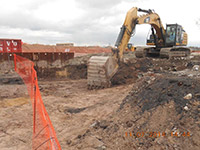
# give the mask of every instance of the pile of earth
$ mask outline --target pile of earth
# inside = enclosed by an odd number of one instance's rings
[[[163,149],[182,150],[198,150],[200,146],[200,84],[200,79],[194,79],[186,77],[168,76],[167,77],[162,75],[148,74],[138,80],[134,85],[128,96],[125,97],[119,109],[106,120],[96,120],[84,135],[80,135],[77,139],[80,148],[87,136],[92,136],[97,138],[101,143],[101,149],[116,149],[131,150],[129,149],[138,150],[138,149],[145,150],[159,150]]]
[[[183,59],[177,60],[160,59],[156,58],[136,58],[133,52],[126,52],[124,55],[124,61],[120,63],[118,71],[113,77],[111,81],[113,85],[117,85],[131,83],[135,82],[136,79],[141,78],[139,77],[143,75],[142,74],[147,72],[164,73],[172,71],[179,71],[183,70],[187,68],[191,68],[193,65],[190,60],[181,60]],[[69,60],[69,61],[65,67],[67,71],[68,77],[71,79],[87,79],[87,67],[88,61],[91,56],[95,56],[90,54],[85,56],[77,57],[73,59]],[[104,53],[102,54],[97,54],[95,55],[101,56],[105,56],[112,55],[108,53]]]

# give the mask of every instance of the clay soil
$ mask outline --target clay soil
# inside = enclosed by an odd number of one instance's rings
[[[113,86],[111,88],[96,90],[87,90],[87,80],[85,79],[87,75],[87,60],[90,58],[85,56],[70,61],[66,66],[67,70],[73,72],[68,78],[58,79],[49,79],[44,77],[39,80],[39,85],[43,100],[46,108],[56,132],[59,141],[63,150],[139,150],[163,150],[167,149],[172,150],[199,150],[200,144],[200,70],[194,71],[192,66],[198,65],[199,61],[183,60],[171,60],[150,58],[136,59],[132,53],[128,53],[125,57],[124,63],[121,64],[119,71],[112,79]],[[32,106],[26,90],[26,87],[14,71],[6,71],[0,68],[1,72],[0,77],[0,149],[5,150],[24,150],[31,149],[32,135]],[[188,94],[193,95],[189,99],[183,98]]]

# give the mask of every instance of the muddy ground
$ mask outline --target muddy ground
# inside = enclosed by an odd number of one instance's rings
[[[96,90],[87,90],[87,82],[86,78],[87,74],[87,61],[90,56],[86,56],[70,60],[65,69],[72,73],[67,78],[53,79],[42,77],[39,81],[39,85],[43,100],[57,134],[58,139],[61,145],[62,149],[73,150],[117,150],[135,150],[139,149],[144,150],[159,150],[163,149],[176,150],[198,150],[200,146],[200,84],[200,70],[194,69],[194,65],[199,65],[198,59],[192,60],[171,60],[151,58],[136,59],[133,53],[126,53],[124,61],[120,66],[119,71],[112,80],[113,85],[111,88]],[[0,138],[0,147],[4,150],[24,150],[31,149],[32,129],[32,106],[25,86],[18,76],[11,70],[5,72],[5,68],[0,67]]]

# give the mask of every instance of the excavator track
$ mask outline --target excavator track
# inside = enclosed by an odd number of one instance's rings
[[[157,50],[158,56],[161,58],[174,59],[179,58],[183,58],[187,59],[190,54],[190,49],[186,47],[174,47],[170,48],[161,48],[159,53],[159,50]],[[138,58],[142,58],[150,56],[154,56],[153,55],[151,55],[155,53],[151,53],[150,49],[151,49],[153,48],[141,47],[137,47],[135,52],[135,56]]]
[[[137,47],[135,52],[135,56],[138,58],[141,58],[146,57],[146,52],[145,48],[147,47]]]
[[[186,58],[190,56],[190,49],[185,47],[174,47],[172,48],[161,48],[160,53],[160,57],[163,58],[173,59],[174,58]]]
[[[87,78],[88,84],[87,82],[88,88],[89,90],[96,89],[98,89],[107,88],[111,86],[111,82],[110,80],[112,77],[116,72],[118,68],[118,64],[115,61],[113,57],[105,56],[92,56],[89,60],[88,65],[88,69],[87,74],[88,72]]]
[[[170,58],[170,52],[171,48],[161,48],[160,53],[160,57],[163,58]]]

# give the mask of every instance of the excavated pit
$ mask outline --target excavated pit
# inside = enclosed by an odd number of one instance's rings
[[[184,60],[172,60],[153,58],[146,58],[138,59],[131,53],[126,53],[124,57],[124,62],[120,64],[119,70],[112,79],[113,86],[111,88],[96,90],[87,90],[87,62],[91,55],[80,57],[70,60],[61,69],[53,70],[51,74],[38,74],[40,90],[46,107],[55,129],[62,148],[71,150],[78,149],[104,149],[135,150],[139,149],[144,150],[158,150],[162,149],[177,150],[198,150],[200,146],[200,119],[200,72],[197,68],[194,72],[193,67],[200,64],[199,58]],[[0,143],[2,148],[14,149],[17,148],[24,150],[31,147],[32,124],[31,111],[31,106],[26,87],[14,73],[13,69],[8,68],[6,63],[0,66],[0,101],[1,115],[0,130],[2,143]],[[189,94],[193,96],[189,99],[183,98]],[[183,136],[184,132],[189,134],[189,136]],[[109,54],[100,54],[104,56]],[[179,134],[176,137],[175,133]]]

